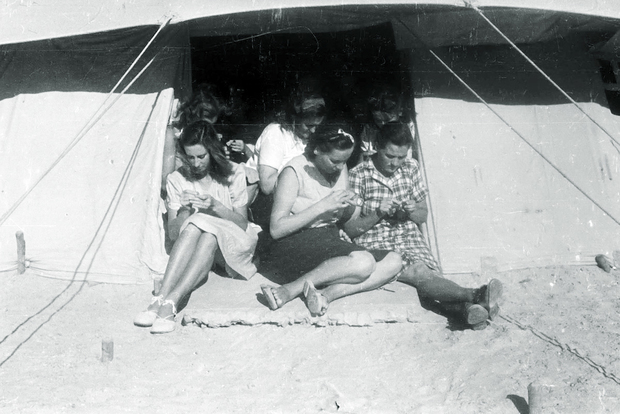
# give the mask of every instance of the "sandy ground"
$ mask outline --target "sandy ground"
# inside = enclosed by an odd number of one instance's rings
[[[579,268],[554,267],[516,271],[497,275],[505,284],[506,299],[501,317],[482,332],[456,328],[443,317],[421,309],[413,290],[411,296],[415,314],[410,322],[378,323],[363,327],[343,325],[316,326],[310,323],[239,325],[222,328],[202,328],[194,325],[180,326],[171,334],[155,336],[132,325],[133,315],[144,307],[151,286],[127,286],[66,282],[29,275],[1,274],[3,285],[0,295],[0,412],[10,413],[348,413],[528,413],[528,383],[544,380],[551,385],[544,402],[561,413],[620,413],[620,361],[618,347],[620,331],[618,270],[608,273],[591,266]],[[108,363],[101,362],[102,339],[114,340],[114,359]]]

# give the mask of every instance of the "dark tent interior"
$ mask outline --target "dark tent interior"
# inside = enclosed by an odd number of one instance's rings
[[[275,111],[280,109],[289,90],[300,79],[312,78],[319,82],[324,95],[330,116],[339,116],[351,119],[359,119],[365,116],[364,104],[368,86],[377,81],[387,81],[404,87],[408,84],[407,61],[401,60],[395,45],[391,24],[387,23],[353,30],[315,33],[309,30],[295,33],[277,32],[254,35],[191,37],[192,81],[194,86],[206,83],[213,84],[220,95],[228,98],[235,93],[244,103],[243,117],[247,123],[254,126],[259,134],[260,128],[270,121]]]

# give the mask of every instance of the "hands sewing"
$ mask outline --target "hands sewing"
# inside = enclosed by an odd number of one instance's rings
[[[415,200],[405,200],[400,202],[390,198],[382,199],[380,204],[376,210],[378,216],[383,218],[386,217],[397,220],[401,221],[405,221],[409,219],[411,214],[416,210],[416,204]]]
[[[209,195],[207,194],[200,194],[196,192],[187,190],[181,194],[181,203],[182,207],[189,208],[192,214],[197,211],[203,213],[207,214],[214,215],[214,211],[221,203]]]
[[[333,192],[321,200],[320,202],[325,215],[334,217],[350,206],[360,206],[360,199],[355,193],[345,190],[338,190]]]

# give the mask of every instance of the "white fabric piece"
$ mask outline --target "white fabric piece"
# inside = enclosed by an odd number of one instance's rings
[[[248,163],[249,167],[258,169],[260,165],[272,167],[280,173],[284,166],[296,156],[303,154],[306,145],[290,131],[281,129],[280,124],[274,123],[267,125],[257,140],[255,147],[255,156]]]
[[[239,275],[248,280],[255,275],[257,270],[252,260],[258,239],[255,227],[248,225],[245,231],[231,221],[201,213],[196,213],[189,217],[181,228],[181,232],[189,223],[193,224],[205,232],[213,234],[216,238],[221,252],[225,260],[227,273],[233,278]]]
[[[495,256],[500,270],[555,264],[593,264],[595,254],[603,253],[611,257],[613,250],[620,249],[620,227],[551,167],[488,109],[483,104],[435,98],[423,98],[416,101],[417,119],[435,223],[442,266],[446,274],[479,271],[482,256]],[[549,158],[563,172],[620,221],[620,154],[606,135],[571,104],[547,106],[493,106],[506,120]],[[593,103],[581,103],[582,107],[616,137],[620,135],[620,122],[610,115],[608,109]],[[429,217],[429,231],[434,230]]]
[[[160,202],[160,191],[163,145],[173,92],[170,88],[158,94],[138,95],[124,95],[35,188],[0,228],[0,271],[15,267],[16,255],[15,233],[18,229],[24,232],[26,244],[26,257],[33,271],[40,275],[69,279],[93,281],[120,283],[139,283],[149,280],[152,271],[163,272],[167,259],[164,249]],[[0,131],[3,135],[0,141],[0,214],[4,214],[61,154],[105,100],[107,94],[80,92],[51,92],[32,95],[20,95],[0,102]],[[137,147],[139,152],[131,169],[131,158]]]

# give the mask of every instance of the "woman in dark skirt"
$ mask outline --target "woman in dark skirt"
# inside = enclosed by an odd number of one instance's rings
[[[359,214],[359,209],[354,194],[348,190],[348,176],[346,164],[354,148],[354,139],[342,125],[329,124],[322,127],[308,142],[304,154],[292,159],[282,171],[278,178],[271,217],[270,230],[274,242],[271,246],[269,259],[280,280],[284,279],[286,283],[278,287],[263,285],[261,289],[271,309],[276,310],[303,293],[308,309],[314,317],[323,315],[332,301],[345,296],[375,289],[395,279],[402,267],[400,255],[393,252],[377,250],[370,251],[341,239],[338,225]]]

